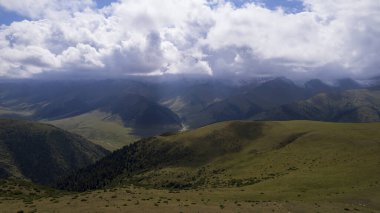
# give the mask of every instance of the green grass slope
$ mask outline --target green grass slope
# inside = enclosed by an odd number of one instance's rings
[[[0,181],[0,210],[5,213],[24,212],[100,212],[160,212],[165,213],[172,212],[176,213],[181,212],[242,212],[293,212],[297,213],[312,212],[360,212],[371,213],[380,212],[379,209],[359,194],[354,200],[352,197],[344,199],[345,194],[333,194],[329,196],[321,196],[320,199],[305,199],[304,195],[279,199],[275,194],[268,190],[262,190],[256,191],[248,186],[224,188],[206,188],[179,190],[151,189],[132,186],[109,188],[100,190],[88,191],[80,193],[76,192],[68,192],[55,190],[16,180]]]
[[[70,177],[78,185],[69,185],[75,189],[81,184],[84,188],[102,188],[83,192],[71,192],[59,191],[15,180],[0,181],[0,209],[5,212],[83,212],[260,212],[380,212],[380,142],[379,123],[363,124],[313,122],[307,121],[277,122],[245,122],[235,121],[214,124],[203,128],[178,134],[155,137],[132,144]],[[99,185],[91,185],[95,176],[101,181]],[[88,182],[81,182],[84,176]],[[112,176],[106,176],[110,171]]]
[[[58,127],[77,134],[82,136],[87,139],[95,143],[100,145],[105,148],[112,151],[118,149],[135,141],[139,138],[133,134],[133,129],[124,127],[122,120],[118,116],[103,112],[99,111],[94,111],[77,116],[58,120],[50,121],[47,122]]]
[[[288,200],[305,201],[310,202],[332,200],[336,202],[363,204],[380,210],[380,123],[353,124],[349,123],[329,123],[305,121],[275,122],[262,122],[234,121],[214,124],[195,130],[178,134],[145,139],[115,152],[97,163],[79,171],[60,182],[58,186],[63,189],[76,190],[80,191],[108,186],[120,186],[132,184],[150,188],[183,189],[205,189],[216,188],[226,192],[242,189],[239,198],[248,200],[254,198],[284,201]]]
[[[9,120],[0,120],[0,177],[16,177],[29,179],[37,183],[46,184],[51,183],[59,177],[70,171],[84,167],[98,160],[108,154],[109,152],[97,145],[93,144],[89,141],[81,137],[49,125],[32,122]]]

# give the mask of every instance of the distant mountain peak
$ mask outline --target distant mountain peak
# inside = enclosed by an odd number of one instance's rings
[[[318,92],[316,93],[320,92],[325,91],[329,89],[332,89],[332,86],[329,85],[322,81],[323,80],[317,79],[312,79],[308,81],[307,81],[304,85],[305,88],[311,90]]]
[[[361,87],[362,87],[358,82],[350,78],[345,78],[341,79],[338,79],[336,82],[337,86],[341,89],[357,89]]]

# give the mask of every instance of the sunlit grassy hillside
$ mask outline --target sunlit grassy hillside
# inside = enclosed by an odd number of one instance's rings
[[[133,134],[133,130],[124,126],[121,119],[117,116],[112,114],[99,111],[93,111],[78,116],[67,118],[59,120],[49,121],[49,123],[69,131],[80,135],[100,145],[109,150],[116,150],[137,140],[139,138]]]
[[[277,122],[260,122],[234,121],[215,124],[191,131],[167,136],[161,136],[143,140],[117,151],[97,163],[70,176],[59,184],[61,188],[73,190],[81,190],[105,187],[117,187],[133,185],[150,188],[177,190],[211,189],[224,191],[222,197],[229,197],[229,192],[243,190],[237,194],[245,199],[258,198],[265,200],[280,201],[292,200],[313,202],[331,200],[335,202],[352,203],[363,203],[375,209],[380,208],[380,123],[357,124],[345,123],[330,123],[303,121]]]
[[[31,186],[25,187],[23,183],[3,182],[0,208],[13,212],[21,209],[25,211],[36,211],[81,212],[85,211],[104,212],[118,212],[122,211],[139,212],[243,212],[379,212],[380,206],[380,123],[357,124],[343,123],[330,123],[303,121],[279,122],[250,122],[234,121],[214,124],[195,130],[177,134],[146,139],[130,145],[114,153],[95,164],[72,175],[60,183],[60,187],[73,190],[96,189],[83,192],[67,192],[42,189],[38,192]]]

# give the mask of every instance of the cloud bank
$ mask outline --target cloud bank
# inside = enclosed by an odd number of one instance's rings
[[[279,75],[283,76],[334,77],[368,77],[380,75],[380,2],[376,0],[336,0],[332,1],[303,0],[305,10],[293,14],[281,8],[274,10],[266,8],[260,3],[248,2],[238,7],[231,2],[220,0],[166,0],[162,1],[144,0],[123,0],[99,9],[92,0],[63,0],[28,0],[22,1],[2,0],[0,6],[30,19],[0,26],[0,77],[24,78],[47,74],[66,74],[82,76],[102,75],[107,76],[183,74],[201,74],[217,76],[264,76]]]

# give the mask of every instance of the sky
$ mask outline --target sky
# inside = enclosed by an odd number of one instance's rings
[[[105,78],[128,76],[148,76],[182,74],[235,77],[280,76],[292,78],[336,78],[349,77],[362,79],[380,76],[380,0],[374,0],[232,0],[95,0],[25,0],[21,1],[7,0],[0,0],[0,78],[27,78],[47,76],[70,77],[87,77],[100,76]]]

